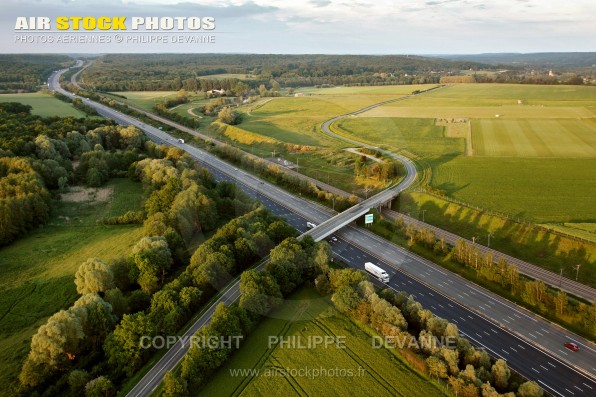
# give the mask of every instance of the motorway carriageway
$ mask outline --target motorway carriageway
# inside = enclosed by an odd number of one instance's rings
[[[437,315],[457,324],[461,334],[467,336],[476,346],[484,348],[494,357],[505,358],[511,368],[528,378],[537,382],[550,394],[561,396],[592,396],[596,391],[594,376],[596,368],[595,352],[589,342],[582,343],[580,352],[562,351],[564,339],[554,338],[561,353],[569,355],[569,362],[573,363],[582,356],[588,364],[582,366],[585,375],[553,356],[546,353],[497,324],[481,316],[463,304],[476,297],[485,303],[486,317],[514,305],[509,302],[507,307],[499,297],[476,286],[472,287],[464,280],[373,235],[380,249],[370,246],[370,238],[360,230],[350,226],[335,234],[340,240],[332,245],[334,254],[348,265],[362,269],[365,261],[370,261],[384,268],[392,278],[388,285],[398,291],[402,290],[412,295],[425,307]],[[132,124],[144,130],[160,142],[181,147],[210,170],[217,180],[229,180],[237,185],[248,194],[257,198],[273,212],[287,219],[289,223],[301,232],[306,232],[306,220],[319,223],[333,216],[330,210],[316,204],[307,205],[302,201],[302,208],[288,201],[299,200],[273,186],[234,168],[218,159],[206,158],[204,152],[185,144],[178,144],[176,140],[163,132],[124,115],[118,114],[112,109],[103,107],[101,113],[123,124]],[[536,322],[535,316],[517,309],[507,319],[513,330],[523,319],[527,323],[528,318]],[[558,329],[552,325],[547,328],[536,328],[531,331],[547,340]],[[459,293],[451,296],[459,296],[462,303],[457,302],[440,292],[453,285]],[[408,272],[420,276],[420,281],[403,272],[407,268]],[[297,213],[297,209],[306,210],[309,218]],[[271,201],[265,194],[276,199]],[[432,278],[441,280],[436,284]],[[97,105],[90,100],[88,105]],[[419,271],[420,265],[426,270]],[[218,163],[217,169],[212,163]],[[467,287],[462,286],[462,281]]]
[[[446,296],[382,261],[376,256],[344,240],[344,233],[341,231],[336,234],[338,242],[329,242],[333,249],[334,256],[352,267],[364,270],[364,263],[370,261],[384,268],[390,276],[390,282],[386,285],[397,291],[404,291],[410,294],[426,308],[430,310],[436,315],[456,324],[462,335],[467,337],[475,346],[486,349],[492,357],[505,359],[511,368],[528,378],[537,382],[550,394],[562,396],[593,396],[596,391],[596,382],[588,377],[579,373],[564,363],[546,354],[532,345]],[[252,197],[256,198],[274,213],[285,218],[287,222],[302,233],[308,230],[306,226],[307,219],[294,212],[281,204],[273,201],[260,193],[259,186],[255,189],[242,184],[240,188]],[[451,274],[429,267],[423,276],[437,274],[447,286],[455,282]],[[209,168],[218,180],[225,180],[238,184],[235,179],[218,171],[214,168]],[[416,260],[400,252],[392,252],[404,266]],[[485,300],[489,309],[500,304],[486,295]],[[479,288],[475,288],[469,293],[476,294],[484,294]],[[383,286],[380,282],[375,282],[379,286]],[[264,189],[263,183],[260,189]]]

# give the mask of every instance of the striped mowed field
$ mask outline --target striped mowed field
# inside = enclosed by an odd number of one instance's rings
[[[544,157],[587,158],[596,157],[596,127],[594,123],[581,119],[480,119],[472,121],[472,139],[475,156],[485,156]]]

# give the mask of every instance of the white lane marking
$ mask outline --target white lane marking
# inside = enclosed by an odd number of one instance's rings
[[[568,389],[566,387],[565,390],[572,394],[573,396],[574,394],[574,393]]]
[[[559,353],[560,352],[567,356],[568,354],[565,352],[559,349]]]
[[[490,334],[488,332],[484,331],[483,332],[483,333],[490,336]]]
[[[480,338],[482,338],[482,336],[480,334],[476,333],[475,334]]]
[[[509,352],[504,349],[501,350],[508,355],[511,354]]]
[[[460,315],[460,319],[465,322],[466,320],[462,317]]]
[[[574,386],[575,388],[579,390],[581,391],[579,392],[583,392],[583,390],[577,386],[575,384]]]
[[[532,370],[539,374],[540,372],[534,368],[532,366],[531,368]]]
[[[509,348],[516,353],[517,353],[517,350],[512,347]]]
[[[448,306],[452,308],[454,307],[452,304],[448,303]]]
[[[502,320],[504,321],[508,324],[510,324],[510,322],[508,320],[504,319]]]
[[[542,365],[539,366],[541,367],[545,370],[548,370],[548,368],[547,368]]]
[[[431,296],[435,296],[430,292],[427,293]]]
[[[496,334],[498,333],[496,330],[491,328],[491,331]]]
[[[473,320],[474,318],[472,316],[468,315],[467,317]]]
[[[518,346],[519,347],[524,350],[526,349],[521,345],[519,343]]]
[[[547,362],[548,364],[554,368],[556,368],[556,366],[550,362]]]
[[[537,331],[535,331],[538,335],[543,336],[545,336],[543,334]]]
[[[528,334],[533,338],[536,339],[536,336],[531,333]]]
[[[590,389],[594,389],[592,387],[587,384],[583,382],[582,383],[582,384]]]
[[[562,394],[555,390],[550,387],[540,380],[537,381],[552,391],[556,393],[560,396],[565,397]]]

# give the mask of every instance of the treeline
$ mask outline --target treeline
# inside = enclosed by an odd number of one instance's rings
[[[241,150],[226,144],[215,146],[211,149],[220,157],[226,159],[247,169],[251,169],[254,173],[269,179],[273,180],[275,184],[285,187],[289,190],[320,201],[340,212],[358,203],[358,198],[353,195],[348,198],[325,191],[321,189],[312,182],[298,177],[285,172],[278,166],[247,154]]]
[[[275,55],[205,54],[167,55],[159,54],[119,55],[113,54],[97,58],[92,65],[83,71],[85,83],[93,90],[107,91],[180,90],[208,92],[213,89],[223,89],[227,91],[236,91],[234,95],[244,95],[242,85],[255,90],[261,85],[272,88],[271,92],[276,92],[275,84],[287,87],[325,85],[366,85],[438,83],[440,72],[458,71],[463,69],[492,67],[472,62],[455,62],[438,58],[428,58],[417,56],[317,55]],[[226,73],[246,75],[242,80],[234,78],[224,79],[210,79],[209,75]]]
[[[54,92],[52,95],[57,99],[67,103],[71,103],[74,107],[84,112],[89,116],[97,116],[98,114],[96,110],[92,107],[87,105],[83,102],[81,98],[72,99],[58,92]]]
[[[314,243],[309,237],[300,242],[289,238],[271,251],[271,260],[263,271],[250,270],[243,273],[241,279],[239,304],[230,306],[218,305],[210,323],[195,334],[198,339],[212,337],[219,341],[235,338],[244,340],[260,319],[281,304],[285,297],[306,281],[313,282],[320,293],[330,296],[335,307],[358,323],[372,328],[389,340],[406,342],[397,347],[402,355],[423,372],[446,381],[458,395],[471,396],[516,396],[542,396],[544,391],[534,382],[526,382],[520,385],[512,374],[504,360],[493,361],[484,350],[478,350],[466,339],[460,336],[456,325],[434,315],[410,296],[388,289],[378,292],[365,273],[352,269],[337,270],[330,268],[331,250],[326,243]],[[225,362],[236,349],[235,345],[193,346],[185,356],[179,370],[167,373],[164,382],[163,396],[187,396],[199,389]]]
[[[79,267],[74,280],[80,298],[69,309],[58,312],[47,321],[32,338],[31,349],[19,376],[20,395],[42,394],[49,395],[61,394],[95,396],[113,396],[118,385],[142,366],[155,350],[143,349],[140,339],[144,336],[173,335],[186,323],[200,306],[211,298],[223,284],[266,254],[271,247],[295,233],[293,229],[262,208],[256,208],[254,202],[228,182],[216,183],[211,175],[179,149],[150,144],[152,157],[135,162],[130,168],[130,177],[142,182],[149,195],[143,207],[147,214],[142,230],[144,236],[135,245],[128,256],[108,263],[92,257]],[[226,223],[189,258],[188,247],[198,233],[209,233]]]
[[[272,310],[283,302],[283,298],[288,295],[307,280],[313,280],[316,275],[322,273],[331,259],[331,250],[325,242],[316,243],[309,237],[299,241],[294,238],[288,238],[270,251],[270,259],[264,270],[248,270],[242,273],[240,284],[240,297],[238,305],[226,306],[222,303],[218,305],[209,324],[201,328],[194,336],[200,339],[214,337],[219,341],[231,338],[245,339],[258,322]],[[168,372],[164,380],[163,396],[189,396],[206,382],[217,369],[226,361],[237,347],[233,345],[225,346],[218,345],[214,347],[208,346],[192,346],[182,361],[179,372]]]
[[[456,395],[469,396],[516,396],[542,396],[543,392],[539,385],[532,381],[521,384],[515,382],[505,360],[499,359],[493,362],[485,350],[477,350],[467,339],[460,336],[456,325],[436,316],[404,292],[396,292],[390,289],[384,289],[379,294],[364,273],[350,269],[341,271],[333,270],[316,278],[317,289],[325,293],[331,293],[331,300],[338,309],[359,323],[373,328],[384,337],[390,347],[399,349],[401,354],[417,368],[433,377],[446,381],[451,387]]]
[[[508,263],[504,257],[496,258],[490,253],[482,254],[476,245],[467,243],[464,239],[458,241],[454,247],[447,244],[444,239],[438,239],[433,230],[422,227],[416,227],[412,224],[405,225],[401,217],[394,223],[383,220],[380,223],[384,229],[393,235],[401,235],[407,239],[407,245],[412,248],[416,246],[424,248],[426,253],[438,257],[437,263],[453,264],[449,269],[459,272],[466,272],[468,278],[470,271],[477,282],[485,285],[490,289],[498,290],[499,294],[511,300],[515,301],[548,318],[556,321],[568,328],[593,339],[596,335],[596,300],[590,305],[569,296],[565,292],[547,287],[542,281],[529,279],[520,275],[516,265]]]
[[[73,59],[68,56],[62,55],[1,54],[0,55],[0,94],[6,93],[23,92],[34,92],[39,90],[40,85],[46,82],[50,74],[55,70],[64,68],[74,63]]]

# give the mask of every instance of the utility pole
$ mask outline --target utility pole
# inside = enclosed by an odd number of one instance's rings
[[[563,269],[561,266],[560,271],[559,286],[560,288],[562,284],[562,275]]]
[[[472,239],[474,245],[475,243],[475,238],[477,237],[473,236]]]
[[[422,222],[425,222],[425,212],[428,210],[422,210]]]
[[[272,158],[276,158],[275,157],[276,150],[274,149],[272,153]]]
[[[488,235],[488,242],[487,247],[491,248],[490,247],[490,239],[492,236],[492,235],[490,232]]]
[[[579,268],[581,267],[581,264],[578,264],[576,267],[576,282],[578,279]]]

